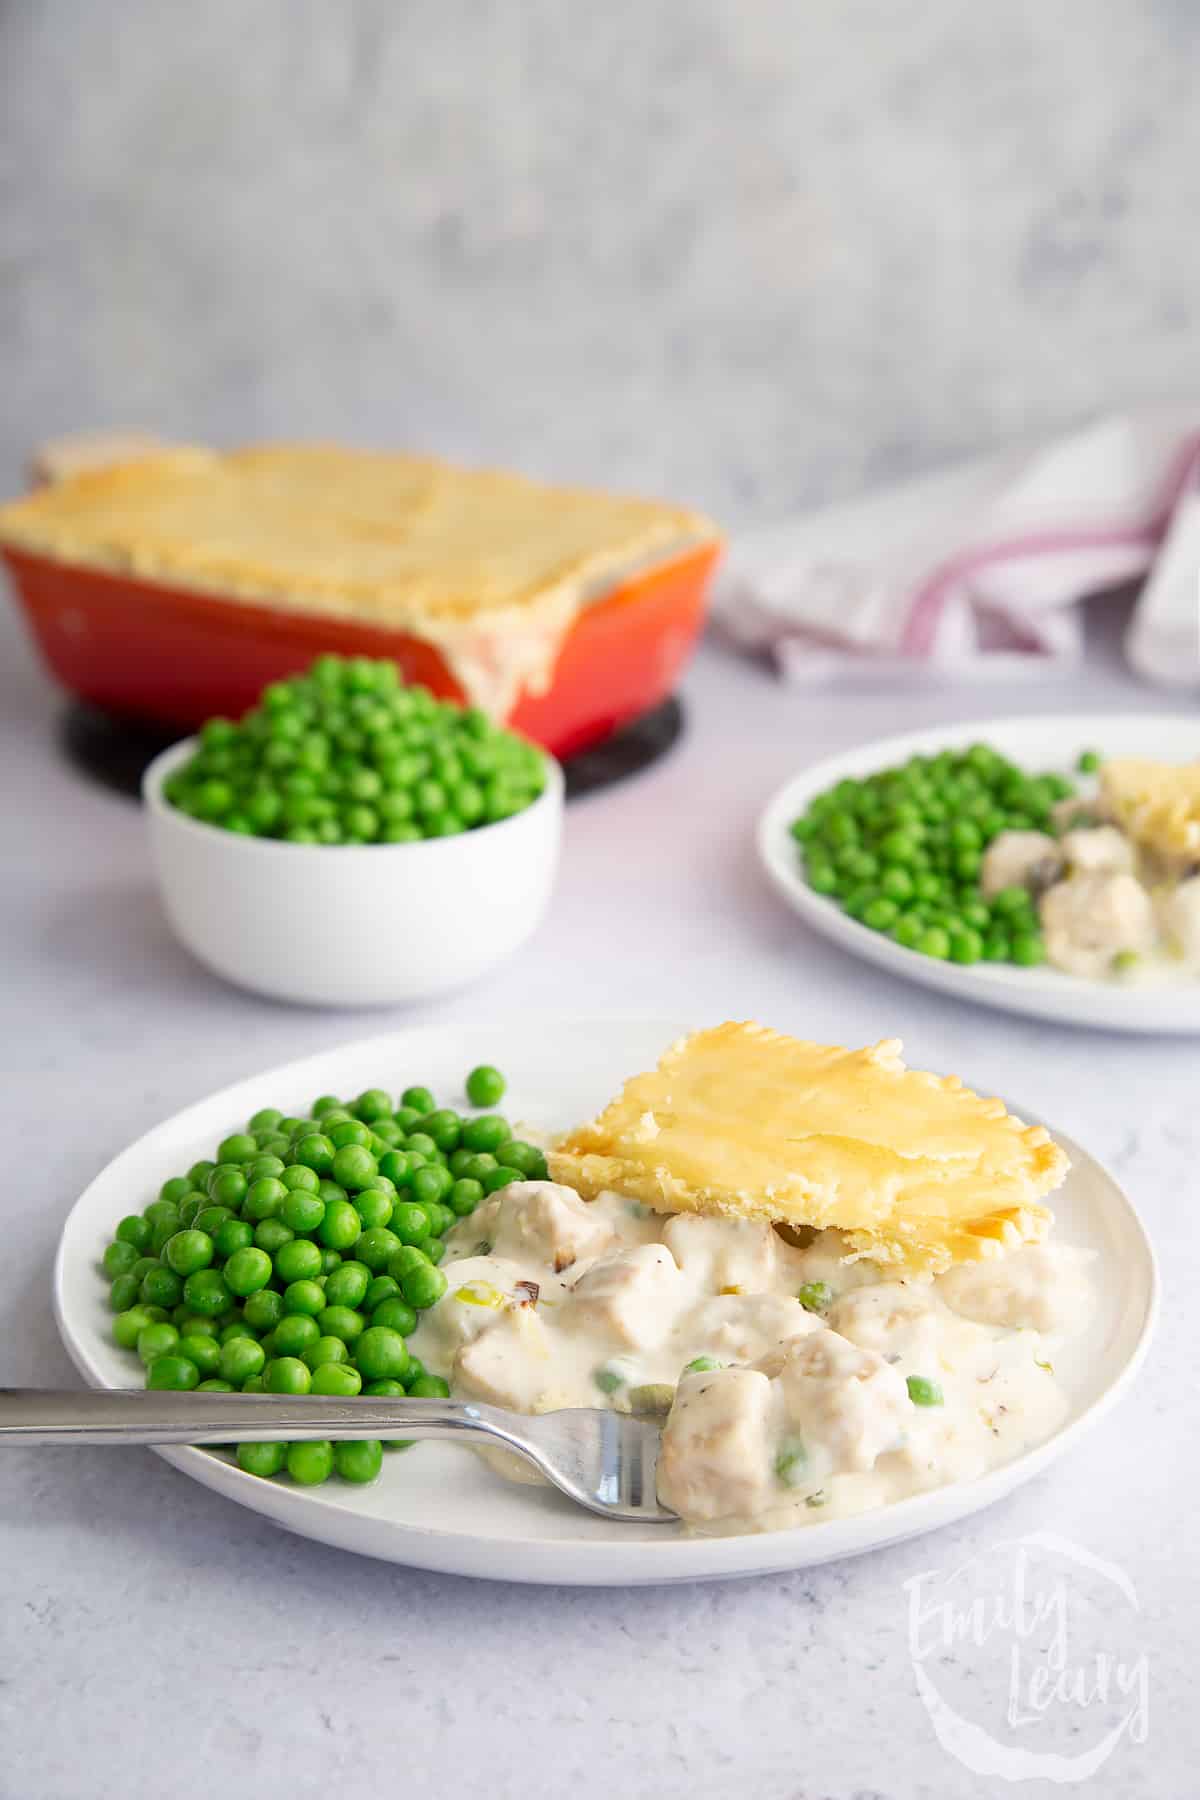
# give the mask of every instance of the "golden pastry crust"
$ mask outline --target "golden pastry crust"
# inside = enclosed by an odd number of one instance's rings
[[[1136,843],[1175,864],[1200,861],[1200,763],[1176,764],[1129,758],[1104,762],[1100,774],[1100,792],[1106,809]]]
[[[646,501],[545,485],[506,472],[462,469],[428,458],[315,445],[252,446],[226,454],[188,446],[81,473],[0,509],[0,543],[68,562],[129,572],[143,578],[396,628],[542,612],[570,612],[600,586],[682,548],[717,539],[715,527],[700,514]]]
[[[1037,1202],[1066,1176],[1067,1158],[1042,1127],[1027,1127],[995,1099],[982,1099],[953,1078],[906,1069],[898,1039],[855,1051],[796,1040],[752,1023],[728,1023],[683,1039],[665,1054],[655,1071],[633,1077],[598,1118],[566,1135],[550,1153],[551,1174],[589,1197],[610,1189],[662,1211],[712,1213],[843,1230],[855,1252],[889,1264],[934,1272],[1045,1237],[1052,1215]]]

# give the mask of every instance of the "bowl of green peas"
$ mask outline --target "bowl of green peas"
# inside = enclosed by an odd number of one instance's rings
[[[531,936],[548,906],[561,846],[563,775],[553,757],[480,713],[405,685],[391,662],[321,657],[306,673],[266,688],[257,707],[237,722],[217,718],[150,764],[143,785],[153,859],[167,916],[180,941],[207,967],[238,985],[280,1000],[328,1006],[389,1006],[461,987],[498,964]]]

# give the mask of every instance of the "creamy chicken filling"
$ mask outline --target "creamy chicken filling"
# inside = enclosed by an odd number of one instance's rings
[[[1200,973],[1200,875],[1165,869],[1143,854],[1127,835],[1112,824],[1073,824],[1069,814],[1060,821],[1069,826],[1058,839],[1037,831],[1002,832],[992,841],[983,857],[980,882],[985,898],[1011,886],[1025,886],[1038,897],[1047,961],[1066,972],[1093,979],[1123,978],[1177,972]]]
[[[527,1413],[598,1404],[664,1418],[659,1496],[689,1523],[709,1529],[764,1529],[867,1510],[916,1492],[980,1474],[1050,1436],[1068,1409],[1053,1367],[1056,1345],[1085,1322],[1089,1305],[1084,1253],[1044,1245],[952,1270],[935,1280],[889,1276],[868,1260],[848,1260],[845,1239],[829,1230],[798,1248],[765,1224],[745,1220],[660,1215],[611,1193],[586,1203],[570,1187],[530,1181],[506,1186],[459,1225],[447,1241],[447,1293],[423,1318],[412,1347],[429,1369],[445,1375],[456,1393]]]

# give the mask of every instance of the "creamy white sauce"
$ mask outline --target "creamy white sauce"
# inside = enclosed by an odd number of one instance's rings
[[[600,1404],[627,1411],[667,1410],[659,1472],[659,1496],[695,1528],[724,1531],[779,1528],[881,1507],[912,1493],[980,1475],[1049,1437],[1062,1421],[1069,1403],[1052,1370],[1058,1343],[1081,1328],[1087,1317],[1086,1253],[1046,1244],[954,1270],[935,1280],[885,1275],[869,1260],[850,1260],[841,1234],[824,1231],[802,1250],[759,1222],[656,1214],[611,1193],[589,1202],[557,1183],[512,1183],[479,1207],[447,1239],[447,1294],[422,1319],[412,1349],[459,1394],[527,1413]],[[913,1395],[941,1396],[937,1404],[918,1404]],[[717,1366],[687,1372],[697,1357]]]

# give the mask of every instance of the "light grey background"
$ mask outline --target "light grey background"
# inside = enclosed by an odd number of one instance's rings
[[[1024,0],[1001,7],[917,0],[478,0],[255,0],[0,0],[0,488],[13,490],[28,444],[46,432],[121,421],[219,442],[266,434],[321,434],[415,446],[675,495],[755,520],[1194,382],[1200,358],[1195,222],[1200,215],[1200,9],[1185,0]]]

